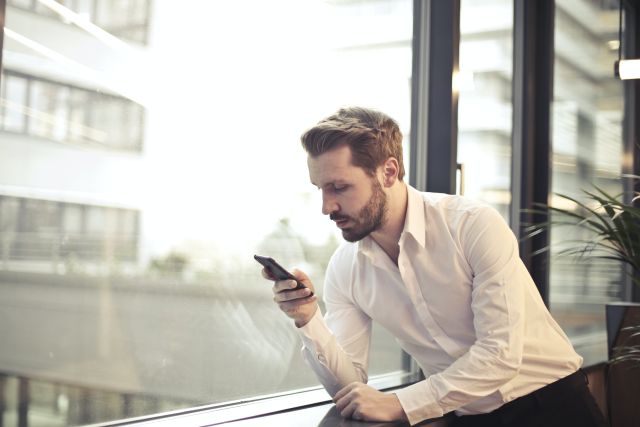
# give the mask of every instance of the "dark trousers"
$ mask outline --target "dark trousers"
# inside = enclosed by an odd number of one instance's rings
[[[607,427],[608,424],[601,412],[589,390],[586,374],[581,370],[529,394],[516,399],[487,414],[463,416],[459,417],[452,422],[451,426],[456,427],[595,427]]]

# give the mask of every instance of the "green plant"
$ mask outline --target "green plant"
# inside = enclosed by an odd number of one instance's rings
[[[640,368],[640,325],[626,327],[621,329],[621,333],[628,334],[622,344],[613,348],[610,363],[617,364],[615,363],[630,362],[630,367]]]
[[[628,272],[636,285],[640,286],[640,208],[634,205],[636,201],[640,199],[640,193],[636,192],[633,199],[627,203],[624,199],[623,194],[613,196],[595,185],[593,191],[583,191],[587,198],[586,203],[569,196],[558,193],[558,196],[574,205],[574,208],[562,208],[543,205],[529,212],[548,216],[546,221],[528,226],[525,230],[526,237],[530,238],[543,231],[558,227],[574,227],[586,232],[584,236],[578,239],[563,241],[564,248],[559,251],[559,255],[617,260],[631,267]],[[640,179],[637,175],[624,175],[633,179]]]
[[[592,191],[583,190],[586,197],[585,203],[567,195],[557,194],[560,198],[568,202],[571,207],[563,208],[544,205],[539,205],[528,212],[545,217],[545,221],[529,225],[525,230],[525,238],[530,238],[542,232],[561,227],[580,232],[581,237],[562,241],[562,248],[556,253],[561,256],[569,256],[584,259],[594,258],[620,261],[628,267],[625,271],[636,286],[640,287],[640,209],[637,205],[640,198],[640,193],[635,191],[631,198],[625,199],[625,194],[613,195],[594,185]],[[640,366],[640,324],[622,329],[628,336],[623,344],[613,349],[611,363],[631,361]],[[638,180],[640,176],[624,174],[623,178]],[[547,247],[543,251],[551,249]]]
[[[162,257],[152,258],[150,261],[148,269],[152,272],[156,273],[162,276],[171,276],[169,277],[179,276],[183,273],[189,264],[189,260],[187,256],[178,252],[172,251]]]

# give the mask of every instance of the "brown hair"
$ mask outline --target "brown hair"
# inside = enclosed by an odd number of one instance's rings
[[[361,107],[346,107],[340,109],[332,115],[324,119],[307,131],[301,137],[301,141],[304,148],[310,156],[315,157],[333,149],[345,145],[351,148],[353,165],[363,168],[368,175],[374,176],[378,167],[384,163],[390,156],[397,159],[399,166],[398,177],[401,181],[405,173],[402,154],[402,134],[397,123],[384,113]]]

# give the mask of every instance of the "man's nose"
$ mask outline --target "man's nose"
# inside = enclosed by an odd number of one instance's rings
[[[322,200],[322,212],[324,215],[328,215],[339,210],[339,208],[337,202],[336,202],[334,197],[326,192],[323,191]]]

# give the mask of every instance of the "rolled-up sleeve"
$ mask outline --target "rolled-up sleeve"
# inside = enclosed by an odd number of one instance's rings
[[[333,396],[342,388],[352,382],[357,381],[366,383],[371,331],[371,319],[356,306],[338,287],[338,279],[345,280],[348,276],[336,274],[334,266],[330,263],[325,281],[324,298],[328,313],[324,319],[318,309],[313,318],[304,326],[298,329],[303,343],[302,353],[303,357],[315,373],[329,394]]]

